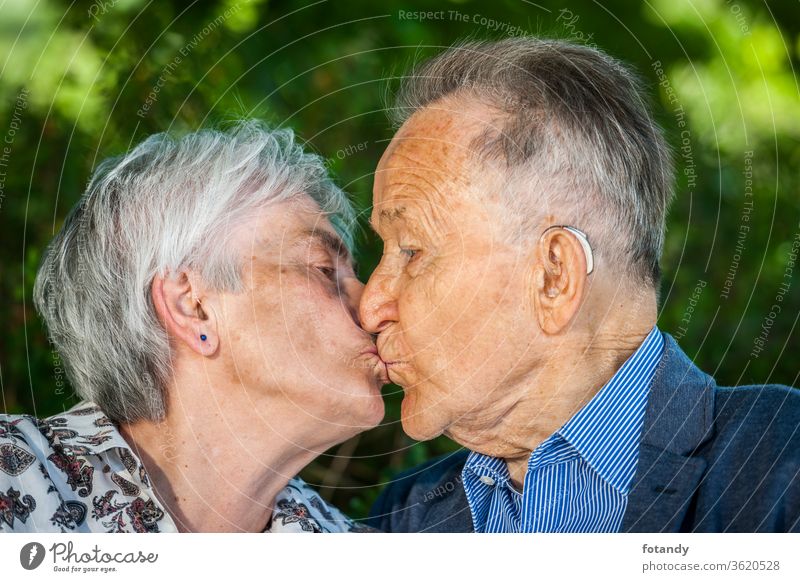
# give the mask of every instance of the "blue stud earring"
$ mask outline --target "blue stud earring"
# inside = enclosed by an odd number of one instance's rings
[[[200,337],[201,341],[205,341],[207,340],[207,336],[205,334],[201,334]]]

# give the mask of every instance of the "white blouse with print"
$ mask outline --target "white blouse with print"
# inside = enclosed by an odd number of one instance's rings
[[[65,413],[42,420],[26,415],[0,415],[0,531],[27,532],[178,532],[175,522],[156,498],[144,466],[125,441],[112,421],[92,402],[82,402]],[[337,509],[327,504],[311,487],[296,477],[277,495],[272,519],[267,532],[352,532],[375,531],[350,519]]]

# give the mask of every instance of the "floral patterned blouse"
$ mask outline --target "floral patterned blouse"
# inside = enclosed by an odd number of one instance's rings
[[[92,402],[82,402],[67,412],[42,420],[29,416],[0,415],[0,532],[178,532],[175,523],[154,495],[145,467],[124,440],[114,424]],[[299,478],[293,478],[277,496],[272,519],[267,532],[352,532],[375,531],[351,520],[337,509],[329,505],[310,487]]]

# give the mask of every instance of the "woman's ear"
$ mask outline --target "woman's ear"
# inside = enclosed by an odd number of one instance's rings
[[[154,307],[171,341],[179,342],[198,354],[204,356],[213,356],[219,347],[219,338],[216,319],[213,310],[205,310],[202,303],[202,290],[193,285],[192,278],[188,271],[182,271],[174,275],[156,276],[151,284],[151,293]]]
[[[538,244],[538,258],[531,280],[532,286],[531,291],[537,321],[544,334],[555,335],[563,331],[578,311],[582,302],[587,278],[587,260],[582,246],[575,236],[564,229],[555,229],[545,232]]]

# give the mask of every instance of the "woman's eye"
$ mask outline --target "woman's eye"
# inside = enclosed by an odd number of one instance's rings
[[[331,280],[335,280],[336,271],[334,268],[330,267],[318,266],[317,269],[326,277]]]

